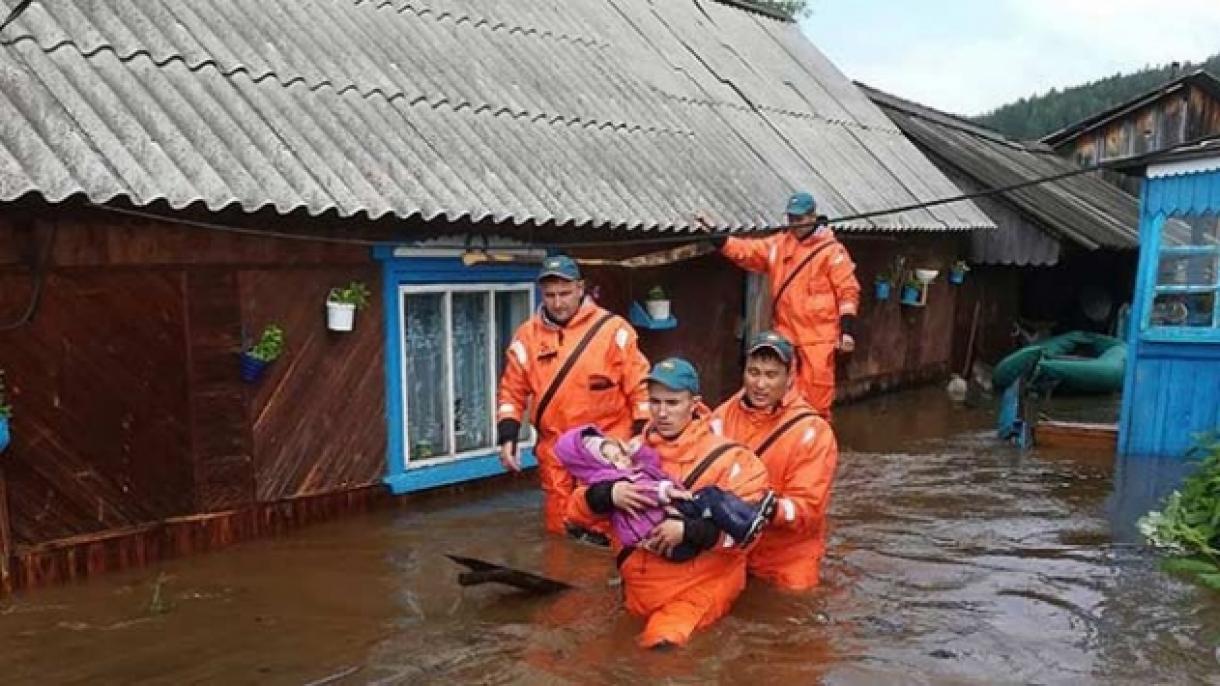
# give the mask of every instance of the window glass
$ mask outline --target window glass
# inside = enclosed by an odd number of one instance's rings
[[[496,376],[497,380],[503,372],[508,348],[518,327],[531,316],[530,295],[527,291],[501,291],[496,294],[496,358],[497,363]],[[528,421],[530,414],[527,409],[520,435],[521,442],[532,440],[533,433]]]
[[[466,453],[480,454],[494,450],[495,433],[494,405],[499,375],[503,371],[504,355],[517,327],[531,315],[530,290],[507,290],[490,286],[476,289],[460,288],[439,290],[429,286],[418,292],[403,292],[404,345],[403,350],[407,462],[413,464]],[[521,442],[531,441],[534,435],[528,424],[522,428]]]
[[[1162,227],[1160,252],[1158,256],[1155,291],[1149,319],[1151,326],[1202,328],[1213,328],[1220,326],[1217,299],[1220,294],[1220,222],[1215,215],[1189,215],[1168,218]]]
[[[405,371],[408,449],[411,461],[427,460],[450,453],[445,406],[447,383],[446,329],[444,311],[444,294],[438,293],[407,294],[404,307],[406,366]]]
[[[452,335],[454,374],[453,418],[456,452],[462,452],[482,448],[491,448],[493,441],[491,434],[492,421],[491,410],[493,387],[491,380],[489,293],[454,292],[452,296]]]

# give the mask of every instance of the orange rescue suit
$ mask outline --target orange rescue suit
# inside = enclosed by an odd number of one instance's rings
[[[773,328],[795,345],[798,359],[798,388],[818,413],[828,417],[835,393],[835,353],[841,337],[840,318],[846,316],[855,316],[859,310],[860,287],[855,277],[855,266],[846,249],[829,229],[801,240],[790,231],[759,239],[728,238],[721,251],[724,255],[741,268],[768,275],[770,283],[770,296],[773,300],[781,287],[810,254],[817,251],[811,262],[800,269],[775,305]]]
[[[733,602],[744,588],[746,579],[746,550],[728,545],[722,533],[715,545],[686,562],[676,563],[643,549],[636,549],[620,567],[627,610],[635,615],[646,617],[646,627],[637,640],[642,647],[652,647],[666,642],[676,645],[684,645],[695,630],[709,626],[729,611]],[[728,440],[713,433],[708,425],[706,408],[702,408],[681,435],[672,440],[663,438],[650,428],[645,431],[645,442],[659,452],[663,470],[677,482],[684,480],[705,457]],[[734,447],[721,455],[692,486],[691,492],[713,484],[750,502],[758,502],[769,484],[763,463],[745,447]],[[569,501],[569,520],[588,526],[604,518],[591,511],[585,496],[588,487],[579,487]],[[621,550],[621,544],[612,535],[612,546],[616,554]]]
[[[825,551],[827,534],[825,518],[838,457],[837,441],[829,424],[819,416],[812,415],[792,423],[760,456],[767,469],[771,484],[779,499],[775,517],[749,553],[748,567],[751,574],[788,590],[804,590],[817,586],[820,579],[820,563]],[[812,413],[811,409],[797,391],[791,390],[776,408],[772,410],[749,407],[744,401],[744,392],[739,392],[715,410],[712,425],[717,432],[756,451],[782,427],[798,416]]]
[[[628,322],[614,315],[599,330],[554,394],[540,422],[534,416],[534,425],[539,435],[535,448],[544,500],[544,524],[548,532],[563,533],[566,502],[575,484],[553,453],[559,434],[572,427],[591,423],[607,434],[630,439],[633,420],[643,421],[649,418],[646,386],[643,381],[649,370],[649,363],[638,347],[637,334]],[[508,349],[498,395],[497,421],[511,419],[521,423],[528,403],[535,407],[582,338],[608,312],[587,298],[573,317],[562,328],[545,318],[541,309],[518,328]]]

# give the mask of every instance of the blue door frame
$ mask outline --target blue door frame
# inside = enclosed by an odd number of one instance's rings
[[[387,246],[373,249],[374,258],[382,263],[384,316],[387,431],[387,469],[384,481],[395,495],[488,477],[504,473],[495,450],[410,466],[404,438],[406,419],[404,411],[402,306],[399,298],[401,286],[419,285],[533,283],[537,268],[506,265],[468,268],[458,257],[438,257],[422,255],[402,255]],[[537,466],[532,449],[524,446],[521,452],[523,466],[530,468]]]
[[[1220,429],[1220,327],[1153,326],[1151,322],[1152,304],[1156,296],[1163,226],[1170,217],[1220,214],[1220,169],[1146,179],[1142,191],[1139,263],[1131,325],[1128,334],[1128,357],[1120,421],[1119,449],[1122,454],[1157,456],[1184,456],[1199,435]]]

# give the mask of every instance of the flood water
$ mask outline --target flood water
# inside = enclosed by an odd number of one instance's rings
[[[285,537],[0,601],[0,664],[4,683],[344,683],[606,684],[627,683],[919,684],[1036,683],[1220,684],[1220,604],[1216,595],[1158,571],[1155,557],[1138,545],[1132,523],[1176,477],[1174,465],[1085,454],[1022,453],[992,441],[992,410],[955,407],[936,388],[891,396],[836,411],[844,451],[832,506],[833,534],[822,588],[808,595],[786,595],[755,584],[742,595],[732,615],[679,651],[658,654],[638,651],[632,641],[640,625],[621,608],[609,554],[539,533],[537,495],[526,477],[496,490],[426,499],[409,507],[323,525]],[[487,586],[461,589],[445,553],[463,554],[532,569],[579,586],[556,598],[529,598]]]

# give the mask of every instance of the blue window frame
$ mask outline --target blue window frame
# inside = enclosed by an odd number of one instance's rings
[[[1170,342],[1185,341],[1220,342],[1220,218],[1215,212],[1159,214],[1152,218],[1144,237],[1145,267],[1142,271],[1141,289],[1145,295],[1141,323],[1141,336],[1144,340]]]
[[[394,493],[403,493],[495,475],[502,472],[494,443],[495,393],[505,351],[517,326],[532,314],[536,298],[533,268],[516,266],[466,267],[458,258],[422,255],[379,249],[373,253],[383,264],[383,296],[385,308],[388,449],[386,482]],[[521,458],[526,466],[536,465],[526,429]]]

